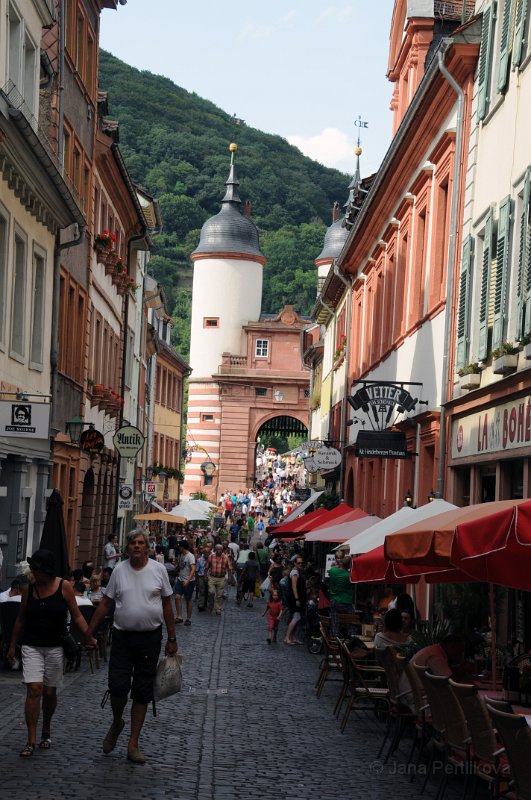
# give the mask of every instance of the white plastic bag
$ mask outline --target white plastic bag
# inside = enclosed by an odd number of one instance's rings
[[[182,680],[182,673],[181,669],[182,657],[178,654],[171,656],[167,656],[160,660],[157,667],[156,675],[154,685],[154,700],[158,701],[177,693],[181,690]]]
[[[271,578],[267,577],[266,578],[262,583],[260,587],[262,594],[269,590],[270,586],[270,579]]]

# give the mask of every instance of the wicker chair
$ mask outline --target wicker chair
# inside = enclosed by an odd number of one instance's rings
[[[342,640],[338,640],[343,671],[348,675],[348,680],[341,704],[345,698],[347,702],[340,727],[342,733],[344,731],[353,707],[359,703],[363,703],[362,708],[366,710],[378,710],[384,708],[389,714],[390,694],[388,687],[372,685],[371,684],[381,680],[385,673],[382,667],[376,666],[363,665],[363,674],[350,652],[346,643]]]
[[[385,734],[377,758],[380,758],[394,722],[395,732],[391,740],[384,762],[386,763],[390,755],[395,752],[399,744],[406,725],[415,721],[416,714],[409,705],[411,698],[411,689],[403,690],[400,686],[400,680],[403,669],[403,659],[400,663],[393,647],[388,647],[377,651],[377,659],[384,668],[389,692],[390,710],[388,716]]]
[[[413,669],[418,679],[422,685],[430,709],[431,731],[428,766],[421,793],[425,791],[433,766],[436,752],[440,753],[444,758],[445,745],[446,721],[441,699],[439,695],[427,681],[427,667],[417,665],[413,663]],[[442,785],[443,775],[441,779],[437,792],[437,798],[439,796]]]
[[[329,632],[329,625],[326,625],[321,617],[320,626],[320,630],[323,642],[324,654],[320,666],[319,674],[314,688],[316,692],[316,696],[320,697],[326,681],[330,679],[332,675],[336,676],[339,674],[342,679],[342,666],[339,648],[337,641],[331,638]]]
[[[460,684],[450,679],[449,684],[453,693],[460,705],[467,722],[473,747],[472,756],[473,771],[476,787],[479,779],[485,781],[488,785],[491,797],[497,797],[499,793],[499,785],[502,777],[507,777],[507,766],[502,756],[503,749],[499,743],[484,700],[479,693],[477,686],[469,684]]]
[[[531,800],[531,729],[526,722],[525,717],[496,710],[492,706],[486,705],[493,723],[502,741],[506,751],[512,778],[514,782],[515,796],[518,800]]]

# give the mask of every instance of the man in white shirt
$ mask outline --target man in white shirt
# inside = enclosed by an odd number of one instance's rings
[[[103,562],[103,566],[112,569],[117,565],[121,556],[119,552],[117,552],[116,545],[116,538],[113,533],[108,535],[108,540],[104,548]]]
[[[115,604],[111,652],[109,662],[109,691],[113,715],[113,722],[103,742],[103,752],[107,754],[114,749],[124,725],[123,714],[130,690],[132,699],[131,718],[131,730],[126,757],[135,764],[145,764],[146,758],[137,746],[148,705],[153,699],[153,687],[162,639],[162,623],[165,623],[168,636],[165,651],[167,656],[175,655],[177,648],[170,581],[164,565],[148,558],[149,550],[149,537],[143,529],[139,528],[127,534],[127,552],[130,559],[117,565],[89,626],[87,641]],[[94,638],[90,644],[97,645]]]
[[[179,571],[175,585],[176,623],[183,623],[182,610],[182,600],[186,601],[187,618],[184,623],[186,626],[190,626],[193,606],[193,599],[195,588],[196,559],[191,551],[187,540],[182,540],[178,542],[179,554],[178,564]]]

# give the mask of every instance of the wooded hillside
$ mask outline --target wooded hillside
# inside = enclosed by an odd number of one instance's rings
[[[263,312],[276,312],[285,303],[293,303],[301,314],[308,313],[315,299],[316,275],[313,261],[321,250],[326,226],[330,224],[333,201],[346,199],[349,177],[336,170],[326,168],[304,156],[284,139],[236,122],[231,116],[210,102],[176,85],[169,79],[133,68],[102,50],[100,56],[100,88],[109,93],[110,115],[120,122],[120,146],[132,178],[160,201],[165,232],[156,237],[150,271],[165,287],[174,322],[175,346],[185,358],[188,354],[192,267],[188,257],[197,244],[201,226],[206,219],[219,211],[229,167],[229,142],[238,143],[237,163],[241,199],[252,201],[253,219],[260,231],[261,248],[268,259],[264,272]]]

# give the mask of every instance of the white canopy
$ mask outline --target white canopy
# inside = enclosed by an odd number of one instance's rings
[[[443,500],[438,499],[416,509],[405,506],[365,531],[353,536],[348,541],[334,549],[349,546],[351,555],[359,555],[370,551],[384,544],[385,536],[424,519],[456,508],[456,506]],[[352,525],[353,523],[345,523]]]
[[[210,509],[214,506],[207,501],[199,500],[192,500],[180,504],[171,509],[170,515],[184,517],[188,520],[208,520],[210,515]]]
[[[310,542],[345,542],[359,535],[381,521],[380,517],[373,515],[369,515],[349,522],[336,525],[332,525],[325,528],[318,528],[314,531],[309,532],[304,535],[304,540]]]
[[[303,512],[323,494],[323,491],[319,491],[317,492],[313,492],[308,498],[295,508],[282,520],[282,524],[292,521],[302,514]]]

